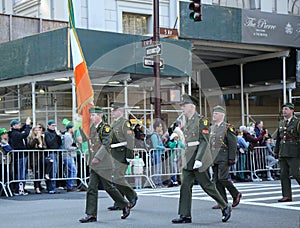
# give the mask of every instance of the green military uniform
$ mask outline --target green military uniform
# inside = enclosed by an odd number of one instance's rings
[[[115,202],[118,207],[122,209],[128,205],[128,201],[124,199],[124,198],[118,190],[112,183],[112,177],[113,167],[112,158],[109,150],[111,130],[110,126],[108,124],[101,122],[96,129],[94,125],[91,127],[89,151],[89,164],[91,168],[88,190],[86,196],[86,214],[88,215],[97,216],[98,194],[98,189],[99,183],[102,183],[104,189],[110,196]],[[94,157],[101,161],[96,165],[92,165],[91,162]]]
[[[191,216],[192,187],[194,183],[196,177],[200,185],[206,193],[214,199],[220,206],[222,210],[226,208],[227,204],[220,194],[217,190],[215,184],[211,182],[209,174],[208,169],[212,162],[211,154],[209,150],[209,134],[210,130],[209,123],[207,119],[200,116],[195,112],[193,116],[189,119],[188,119],[183,131],[185,138],[187,147],[183,155],[183,159],[182,182],[180,192],[179,209],[178,214],[182,216]],[[196,160],[203,162],[203,166],[198,170],[193,169],[194,164]]]
[[[300,120],[293,116],[287,124],[285,119],[279,123],[279,127],[277,133],[275,150],[274,152],[279,155],[280,172],[281,172],[280,176],[281,180],[282,193],[283,197],[292,197],[290,176],[294,177],[300,186]]]
[[[116,186],[121,193],[121,194],[126,196],[126,198],[130,201],[137,199],[137,194],[130,185],[125,178],[125,174],[128,166],[128,162],[127,159],[133,159],[134,155],[133,153],[134,143],[134,134],[131,128],[130,122],[123,117],[118,118],[120,119],[115,120],[112,124],[112,137],[111,152],[114,159],[114,182]]]
[[[213,167],[214,181],[219,192],[222,196],[225,201],[228,202],[225,188],[227,188],[233,198],[236,199],[239,193],[238,191],[232,183],[232,182],[228,180],[229,170],[231,163],[228,163],[235,161],[236,152],[237,146],[237,142],[235,133],[232,125],[228,124],[222,121],[219,125],[214,125],[211,127],[210,142],[210,146],[212,154],[214,158]]]

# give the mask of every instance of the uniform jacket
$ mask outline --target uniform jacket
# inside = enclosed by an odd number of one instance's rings
[[[277,133],[276,140],[276,144],[274,152],[279,155],[279,159],[281,157],[300,157],[300,120],[294,116],[293,116],[287,125],[286,126],[285,120],[280,121],[279,126]]]
[[[122,143],[123,142],[127,142],[127,145],[114,148],[111,149],[113,158],[117,161],[123,163],[127,163],[126,158],[132,159],[134,156],[133,150],[134,146],[134,134],[131,128],[131,125],[128,120],[123,117],[120,117],[120,118],[112,123],[112,135],[111,133],[112,139],[112,144]]]
[[[189,119],[187,121],[183,131],[185,138],[187,146],[182,158],[183,168],[187,170],[193,170],[193,166],[196,159],[200,161],[204,164],[198,171],[204,171],[212,164],[212,160],[211,155],[209,148],[209,135],[210,131],[209,122],[205,117],[201,117],[196,111],[193,116]],[[196,146],[189,146],[189,142],[197,142],[197,140],[200,144]]]
[[[90,164],[92,169],[97,172],[103,170],[112,169],[113,167],[111,154],[109,148],[109,147],[111,143],[111,128],[108,124],[101,122],[96,129],[94,126],[92,126],[90,136],[90,143],[89,160],[89,164]],[[99,161],[100,159],[100,163],[96,165],[91,165],[91,161],[95,156]]]
[[[236,153],[237,147],[237,141],[234,129],[233,129],[232,125],[223,122],[218,125],[214,125],[211,127],[210,140],[210,145],[215,164],[219,164],[221,162],[228,162],[228,160],[235,160]]]

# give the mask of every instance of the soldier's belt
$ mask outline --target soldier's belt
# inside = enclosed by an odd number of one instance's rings
[[[200,144],[200,142],[198,141],[194,141],[192,142],[188,142],[187,145],[189,147],[196,146]]]
[[[111,148],[117,148],[122,146],[126,146],[127,144],[127,142],[121,142],[119,143],[111,144]]]

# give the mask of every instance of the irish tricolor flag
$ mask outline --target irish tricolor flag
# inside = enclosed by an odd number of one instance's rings
[[[82,129],[88,138],[90,134],[90,120],[89,109],[93,104],[93,94],[94,96],[93,90],[88,72],[88,71],[84,57],[76,31],[75,24],[73,6],[72,0],[68,0],[69,17],[70,31],[70,36],[72,56],[73,63],[74,75],[76,85],[76,89],[78,109],[78,114],[82,116]]]

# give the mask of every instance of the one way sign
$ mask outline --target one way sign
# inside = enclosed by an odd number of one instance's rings
[[[143,62],[144,67],[154,67],[154,62],[153,57],[144,57],[144,64]],[[163,59],[160,59],[160,69],[163,69],[164,65],[163,66],[164,62],[163,64]]]
[[[146,56],[150,56],[159,55],[161,54],[161,44],[157,44],[159,45],[150,46],[146,48]]]

